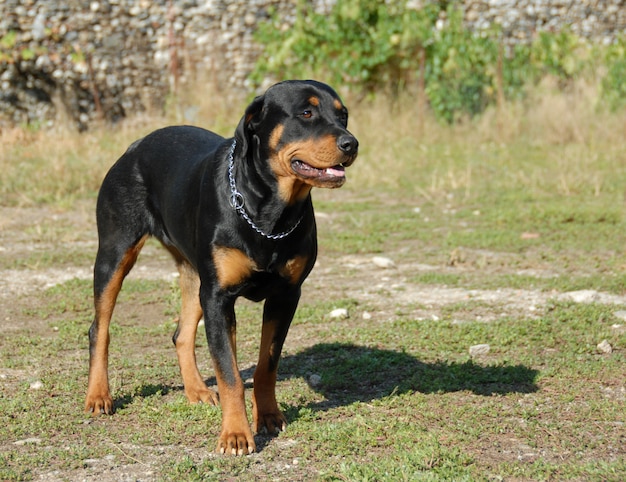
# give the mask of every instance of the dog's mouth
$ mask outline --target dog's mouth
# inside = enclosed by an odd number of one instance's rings
[[[317,168],[299,159],[294,159],[291,163],[291,167],[296,174],[305,179],[326,183],[329,182],[335,183],[344,182],[346,177],[345,174],[345,168],[343,164],[338,164],[334,166],[326,168]]]

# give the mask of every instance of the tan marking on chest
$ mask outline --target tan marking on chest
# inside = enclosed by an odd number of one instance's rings
[[[298,284],[302,278],[304,272],[307,266],[308,258],[304,256],[296,256],[286,262],[284,266],[279,270],[280,274],[285,278],[288,279],[291,284]]]
[[[213,249],[212,255],[217,274],[218,281],[221,287],[225,288],[238,285],[250,277],[257,267],[255,262],[239,249],[218,246]]]

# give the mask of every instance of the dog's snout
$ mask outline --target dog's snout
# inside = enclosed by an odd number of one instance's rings
[[[354,154],[358,149],[358,141],[354,136],[347,134],[338,137],[337,142],[338,147],[343,153],[348,154]]]

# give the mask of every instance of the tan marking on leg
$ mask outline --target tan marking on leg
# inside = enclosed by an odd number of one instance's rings
[[[113,413],[113,402],[110,392],[108,377],[108,350],[110,341],[109,328],[115,304],[124,279],[132,268],[148,236],[146,235],[139,240],[137,244],[129,249],[124,256],[103,292],[94,300],[95,308],[95,318],[94,325],[97,329],[95,335],[95,345],[90,347],[90,356],[88,386],[85,404],[85,411],[90,412],[94,415],[102,413],[109,414]]]
[[[263,323],[261,345],[259,353],[259,360],[254,375],[254,382],[252,402],[253,404],[253,430],[257,433],[266,430],[270,433],[276,433],[285,429],[287,424],[286,419],[278,407],[275,395],[275,390],[277,374],[277,367],[270,371],[270,360],[273,355],[273,342],[276,329],[276,322],[272,321],[268,321]]]
[[[217,274],[218,281],[222,289],[240,284],[256,270],[256,263],[241,251],[235,248],[219,247],[214,247],[212,255]]]
[[[297,256],[287,261],[285,265],[279,270],[281,276],[288,279],[291,284],[298,284],[301,279],[304,272],[306,268],[308,262],[308,258],[304,256]]]
[[[202,317],[202,310],[199,297],[200,281],[198,273],[188,262],[182,260],[177,264],[180,275],[179,281],[182,299],[182,304],[176,340],[176,350],[185,392],[189,402],[194,403],[202,402],[217,405],[218,401],[217,393],[207,387],[198,369],[196,360],[195,347],[198,323]]]
[[[244,387],[235,362],[233,369],[236,374],[236,382],[232,385],[226,383],[220,371],[216,368],[216,374],[222,410],[222,429],[218,441],[216,450],[218,453],[231,455],[246,455],[254,452],[256,448],[252,432],[249,425],[246,412],[244,397]]]

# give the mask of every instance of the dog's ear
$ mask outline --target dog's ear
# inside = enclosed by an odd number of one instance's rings
[[[264,103],[264,95],[255,98],[251,104],[247,107],[243,117],[241,119],[235,132],[235,137],[238,145],[237,150],[244,158],[247,154],[248,150],[252,144],[252,136],[254,135],[255,127],[260,121],[262,116]]]

